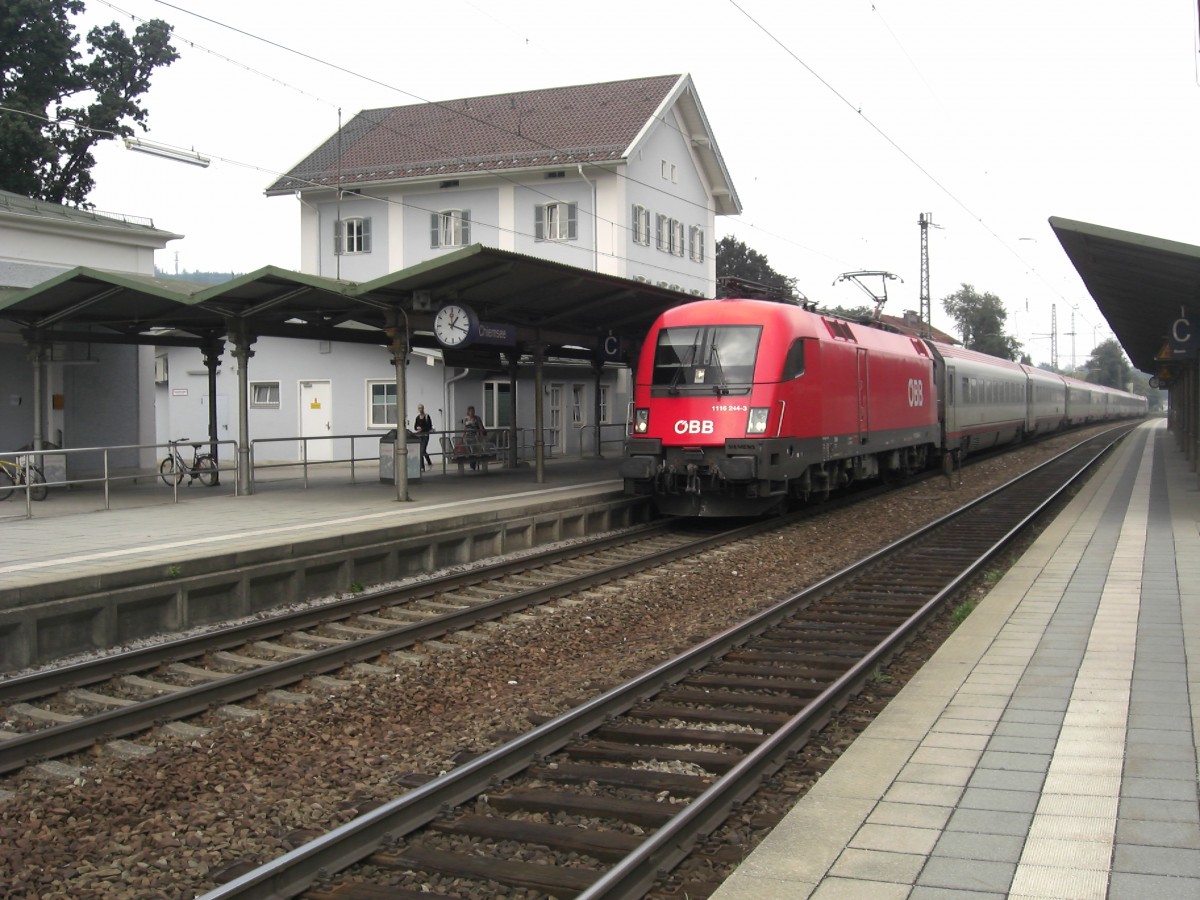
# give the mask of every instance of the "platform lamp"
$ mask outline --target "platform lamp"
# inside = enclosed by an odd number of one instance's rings
[[[211,159],[201,155],[197,152],[155,143],[134,137],[127,137],[123,140],[127,149],[150,154],[171,160],[201,167],[209,167]]]

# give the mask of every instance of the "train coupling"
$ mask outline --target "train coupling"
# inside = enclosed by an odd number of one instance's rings
[[[686,493],[700,494],[701,490],[699,473],[697,464],[689,464],[686,468]]]

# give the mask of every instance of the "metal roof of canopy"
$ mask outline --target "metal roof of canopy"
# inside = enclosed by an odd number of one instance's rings
[[[40,330],[53,340],[96,340],[96,331],[73,335],[71,328],[105,329],[115,342],[204,344],[227,333],[233,321],[244,320],[251,334],[385,344],[389,310],[404,309],[415,346],[437,347],[432,335],[432,316],[443,302],[455,300],[472,305],[482,319],[514,326],[520,344],[542,343],[551,352],[567,347],[593,348],[610,333],[637,343],[661,311],[695,298],[676,291],[480,245],[474,245],[363,284],[299,273],[269,266],[222,284],[206,285],[79,267],[0,301],[0,317],[27,329]],[[168,328],[184,333],[169,341],[162,332]],[[419,293],[426,302],[415,310],[413,297]]]
[[[1052,216],[1049,223],[1091,295],[1133,364],[1140,371],[1154,373],[1159,366],[1156,359],[1167,340],[1170,327],[1179,317],[1190,315],[1200,303],[1200,247]]]

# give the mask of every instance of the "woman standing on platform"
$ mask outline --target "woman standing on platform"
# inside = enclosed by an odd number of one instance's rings
[[[423,404],[418,404],[417,414],[414,419],[413,430],[419,435],[420,443],[420,467],[423,472],[427,463],[432,469],[432,461],[427,451],[430,435],[433,429],[432,419],[425,411]]]

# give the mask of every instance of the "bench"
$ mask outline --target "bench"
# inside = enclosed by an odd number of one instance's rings
[[[464,465],[469,463],[473,470],[487,471],[489,462],[497,459],[497,449],[493,442],[475,437],[441,436],[440,441],[444,458],[448,461],[457,463],[459,474],[464,474]]]

